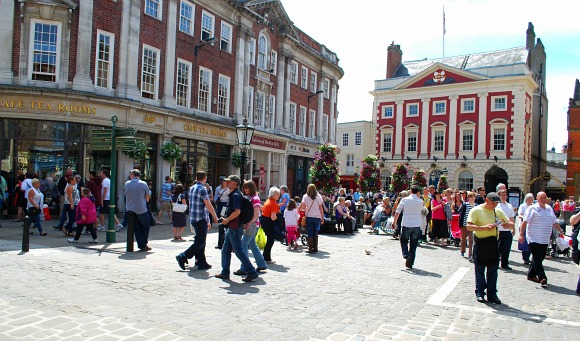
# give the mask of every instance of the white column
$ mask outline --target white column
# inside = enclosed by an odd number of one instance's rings
[[[89,92],[93,90],[93,84],[90,75],[91,64],[92,46],[93,9],[93,0],[84,0],[79,7],[79,18],[77,40],[76,73],[74,77],[72,86],[73,90]]]
[[[278,132],[283,128],[284,108],[284,95],[286,75],[286,62],[285,64],[286,56],[286,51],[281,51],[280,56],[283,58],[279,58],[278,64],[277,77],[276,102],[275,104],[276,108],[275,125],[275,131]]]
[[[245,34],[242,28],[238,37],[238,42],[236,52],[235,80],[234,89],[234,120],[236,117],[239,122],[239,117],[243,117],[244,114],[247,107],[244,109],[244,100],[246,97],[244,85],[245,55],[246,45],[246,41]]]
[[[422,106],[422,110],[421,135],[420,140],[421,138],[420,153],[419,158],[424,159],[429,158],[428,141],[428,134],[430,129],[429,122],[429,114],[430,98],[421,98]]]
[[[288,133],[292,132],[291,131],[290,126],[290,91],[291,85],[290,80],[291,76],[287,76],[289,77],[286,77],[286,85],[284,93],[284,123],[283,130]],[[288,60],[287,67],[290,68],[292,59],[288,57]],[[296,110],[298,111],[298,107]]]
[[[169,4],[167,28],[166,47],[165,52],[165,66],[164,89],[164,94],[162,100],[162,106],[170,108],[176,108],[176,100],[174,94],[176,55],[175,51],[177,24],[177,7],[178,5],[177,0],[171,0]]]
[[[477,121],[478,129],[477,150],[476,159],[486,159],[486,155],[487,127],[488,127],[487,120],[487,101],[488,93],[478,93],[479,100],[478,113],[478,123]]]
[[[2,43],[2,47],[0,50],[0,84],[12,84],[13,82],[12,60],[14,29],[14,25],[15,1],[0,1],[0,42]]]
[[[250,40],[252,37],[251,32],[248,30],[245,35],[244,58],[243,90],[242,109],[242,116],[238,118],[238,123],[243,123],[243,116],[246,116],[248,118],[248,122],[251,123],[253,118],[252,117],[252,113],[248,112],[249,89],[250,71],[250,46],[251,48]],[[254,94],[255,97],[255,91]]]
[[[447,154],[447,159],[457,159],[456,146],[457,126],[456,121],[457,123],[457,105],[458,97],[458,95],[450,96],[450,117],[448,125],[448,129]]]
[[[127,0],[123,2],[123,12],[121,28],[120,53],[118,73],[117,96],[123,98],[130,98],[137,99],[141,97],[137,84],[139,73],[138,67],[139,63],[136,59],[141,57],[141,51],[139,43],[140,29],[141,1],[137,0]]]
[[[403,101],[396,101],[396,117],[395,138],[395,142],[394,144],[395,148],[395,152],[394,159],[401,159],[403,155],[402,156],[403,147],[405,143],[403,140],[403,129],[402,125],[403,121]]]
[[[324,94],[325,93],[319,93],[317,96],[317,102],[318,106],[317,107],[316,126],[318,127],[322,127],[323,120]],[[322,81],[320,81],[318,86],[318,90],[319,90],[323,89],[323,85],[324,86]],[[321,135],[318,135],[318,142],[319,140],[321,144],[325,142],[322,138]],[[324,79],[322,71],[320,74],[322,76],[319,78]],[[329,115],[329,121],[331,119]],[[330,122],[329,122],[329,126],[331,126]]]
[[[330,123],[329,123],[331,131],[332,131],[329,135],[328,139],[330,143],[336,143],[334,138],[335,134],[335,129],[336,119],[337,113],[335,113],[335,107],[337,94],[336,96],[335,92],[332,90],[333,88],[331,84],[329,91],[330,91],[330,108],[329,119]]]

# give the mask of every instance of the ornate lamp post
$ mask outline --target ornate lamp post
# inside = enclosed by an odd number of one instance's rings
[[[255,128],[248,124],[246,116],[244,118],[243,123],[236,126],[236,131],[238,139],[238,143],[240,147],[241,151],[241,165],[240,169],[241,175],[240,177],[242,181],[244,181],[244,177],[246,157],[246,151],[250,146],[253,135]]]

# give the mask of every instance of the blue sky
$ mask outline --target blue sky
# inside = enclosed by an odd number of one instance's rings
[[[445,5],[446,22],[445,55],[450,56],[497,50],[525,45],[525,33],[529,22],[533,22],[537,39],[541,39],[547,52],[546,89],[549,101],[548,118],[548,149],[554,145],[558,151],[567,141],[567,134],[563,134],[563,124],[567,118],[568,99],[573,95],[575,79],[580,77],[580,25],[577,20],[580,9],[580,0],[554,0],[550,1],[524,0],[485,1],[467,0],[460,1],[376,0],[282,0],[283,5],[294,24],[322,44],[337,53],[345,75],[339,83],[340,88],[338,100],[339,122],[370,120],[372,113],[372,97],[368,92],[373,90],[375,80],[385,78],[387,47],[393,42],[402,46],[403,60],[430,59],[442,57],[442,12]]]

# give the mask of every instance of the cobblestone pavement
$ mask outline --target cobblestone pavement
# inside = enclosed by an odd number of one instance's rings
[[[569,259],[562,257],[545,261],[550,284],[546,290],[527,280],[516,242],[511,255],[513,272],[500,271],[498,289],[504,305],[498,306],[476,303],[474,295],[474,278],[472,264],[460,257],[458,248],[424,245],[419,248],[415,269],[405,270],[398,242],[385,235],[368,235],[365,228],[352,237],[341,235],[320,235],[320,252],[312,257],[301,251],[288,251],[276,242],[272,257],[277,261],[253,283],[244,283],[238,275],[225,282],[212,277],[220,270],[220,252],[214,248],[217,240],[216,228],[209,233],[206,251],[212,270],[201,270],[191,267],[181,272],[174,257],[190,245],[191,237],[185,242],[172,242],[171,226],[167,225],[153,226],[150,241],[153,251],[125,253],[126,229],[117,234],[117,243],[106,244],[104,233],[100,235],[101,245],[88,244],[89,237],[83,235],[79,244],[69,244],[60,232],[47,228],[48,236],[31,235],[30,253],[20,253],[22,229],[19,223],[1,221],[4,227],[0,229],[0,340],[181,340],[202,339],[239,340],[498,340],[580,340],[579,296],[574,291],[579,270]],[[232,271],[240,264],[234,255]]]

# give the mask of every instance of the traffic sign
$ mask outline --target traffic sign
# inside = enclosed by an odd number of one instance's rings
[[[115,132],[116,136],[120,137],[133,136],[135,136],[134,135],[136,131],[134,128],[116,128]]]
[[[91,132],[91,136],[94,137],[111,137],[112,135],[112,129],[93,129]]]
[[[109,145],[112,141],[112,137],[110,136],[108,137],[92,137],[91,140],[91,144],[95,143],[109,143]]]
[[[112,149],[110,144],[108,145],[95,145],[91,144],[91,150],[94,151],[111,151],[111,149]]]

